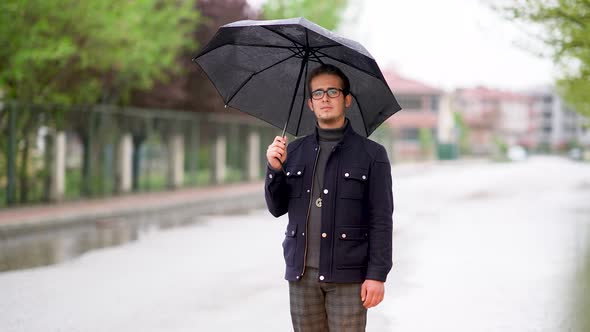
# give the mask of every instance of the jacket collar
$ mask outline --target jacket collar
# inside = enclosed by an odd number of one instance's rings
[[[351,125],[351,121],[347,118],[346,117],[344,132],[342,139],[338,142],[336,146],[342,146],[344,147],[350,145],[355,138],[355,136],[359,136],[358,135],[354,130]],[[313,135],[314,143],[319,146],[319,137],[317,125],[314,128]]]

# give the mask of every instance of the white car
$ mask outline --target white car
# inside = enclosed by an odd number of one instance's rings
[[[510,146],[507,151],[507,158],[512,161],[523,161],[527,159],[527,157],[528,153],[527,153],[526,149],[521,146],[517,145],[513,146]]]
[[[582,160],[582,150],[579,148],[574,148],[570,149],[568,154],[570,159],[577,160]]]

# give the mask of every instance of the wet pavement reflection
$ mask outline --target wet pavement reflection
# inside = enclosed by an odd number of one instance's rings
[[[0,272],[38,267],[55,264],[75,258],[89,251],[121,245],[138,240],[144,235],[156,231],[195,224],[200,219],[196,218],[188,221],[176,222],[161,220],[155,223],[144,223],[126,219],[117,219],[99,220],[82,224],[35,232],[31,234],[18,235],[7,238],[0,238]]]

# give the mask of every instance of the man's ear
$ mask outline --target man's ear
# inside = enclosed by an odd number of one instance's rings
[[[345,106],[349,108],[352,103],[352,95],[349,93],[345,98]]]
[[[313,107],[311,98],[309,98],[308,101],[308,105],[309,109],[313,112]]]

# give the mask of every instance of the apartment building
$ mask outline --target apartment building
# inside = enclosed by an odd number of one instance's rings
[[[441,99],[443,91],[439,89],[418,81],[407,78],[392,70],[388,70],[383,74],[402,108],[400,112],[389,118],[386,123],[394,133],[393,160],[400,161],[433,159],[436,155],[438,119]]]

